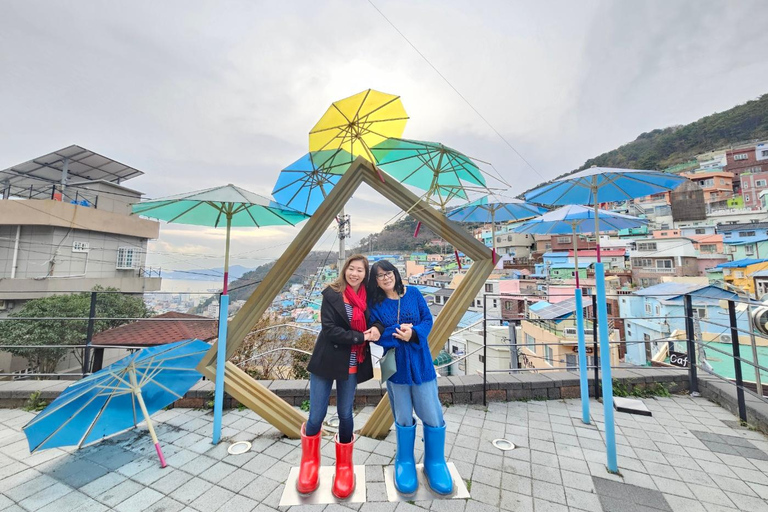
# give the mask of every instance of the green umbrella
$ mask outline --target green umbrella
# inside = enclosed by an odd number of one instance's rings
[[[231,227],[258,227],[272,225],[294,225],[308,218],[308,215],[236,186],[228,185],[132,204],[132,213],[170,222],[217,227],[225,224],[227,229],[225,255],[223,291],[220,304],[216,380],[215,385],[213,443],[217,444],[220,439],[223,402],[224,366],[226,355],[228,292],[228,275]]]
[[[454,198],[467,199],[466,188],[474,186],[485,188],[486,182],[480,170],[470,158],[460,152],[440,143],[405,139],[390,138],[373,147],[371,150],[379,166],[387,173],[401,182],[427,191],[427,200],[445,211],[447,203]]]
[[[132,204],[132,213],[169,222],[203,226],[219,227],[225,224],[227,229],[226,240],[223,293],[227,295],[230,237],[231,227],[257,227],[273,225],[295,225],[307,219],[308,215],[231,184],[223,186],[161,198]]]

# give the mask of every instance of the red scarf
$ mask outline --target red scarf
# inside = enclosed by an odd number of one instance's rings
[[[344,292],[344,296],[353,309],[351,322],[351,326],[355,331],[364,332],[367,328],[367,324],[364,312],[367,310],[367,294],[365,286],[361,285],[356,293],[351,286],[346,286]],[[357,359],[358,363],[364,361],[365,347],[365,343],[357,345],[353,345],[352,348],[357,354]]]

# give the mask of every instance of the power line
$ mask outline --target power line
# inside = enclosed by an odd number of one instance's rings
[[[487,125],[522,161],[538,175],[543,179],[547,179],[527,160],[522,155],[478,110],[469,101],[427,58],[394,24],[373,2],[372,0],[368,0],[369,3],[415,51],[446,83]],[[498,173],[502,183],[509,185],[503,178],[493,165],[490,166]]]

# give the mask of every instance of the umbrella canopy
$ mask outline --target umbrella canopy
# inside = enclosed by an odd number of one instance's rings
[[[55,447],[70,446],[81,447],[117,433],[136,426],[142,419],[146,420],[162,461],[162,455],[149,416],[179,399],[203,376],[194,369],[210,347],[207,343],[194,339],[143,349],[71,385],[45,409],[23,427],[31,452]]]
[[[455,197],[467,199],[464,182],[483,187],[487,184],[485,179],[477,166],[469,157],[440,143],[405,139],[390,138],[376,145],[371,150],[380,167],[390,175],[403,183],[425,190],[429,201],[435,203],[444,211],[448,202]]]
[[[583,233],[594,233],[594,220],[595,214],[594,209],[579,205],[569,205],[546,213],[536,218],[527,221],[515,227],[514,232],[521,233],[546,235],[550,234]],[[604,210],[599,210],[599,214],[602,231],[617,231],[621,229],[633,228],[645,225],[648,220]]]
[[[309,151],[316,151],[342,149],[355,156],[361,156],[375,164],[376,160],[370,149],[388,138],[401,137],[408,117],[399,96],[392,95],[369,89],[350,97],[334,102],[309,133]]]
[[[599,167],[593,167],[558,179],[548,184],[543,185],[525,194],[526,201],[549,205],[585,204],[590,205],[627,200],[672,190],[688,179],[675,174],[657,171]]]
[[[309,217],[303,213],[231,184],[223,186],[170,196],[153,200],[132,204],[132,213],[170,222],[195,225],[217,227],[224,225],[231,219],[230,225],[236,227],[258,227],[272,225],[295,225]]]
[[[595,206],[595,232],[599,232],[599,216],[597,212],[599,203],[623,201],[658,193],[670,191],[688,179],[678,175],[658,171],[597,167],[594,167],[562,177],[551,183],[543,185],[525,194],[526,200],[542,204],[553,205],[588,204]],[[597,262],[601,261],[599,243],[596,247]]]
[[[577,233],[595,233],[595,210],[579,205],[568,205],[521,224],[515,228],[514,232],[518,233],[548,235],[553,234],[572,234],[576,284],[579,289],[578,254]],[[646,224],[648,220],[603,210],[598,210],[599,215],[605,231],[611,231],[636,227]]]
[[[517,221],[528,219],[545,213],[548,209],[535,205],[529,204],[523,201],[515,199],[507,199],[502,202],[490,201],[488,197],[486,196],[461,207],[451,210],[448,214],[448,219],[460,222],[487,223]]]
[[[340,180],[343,173],[350,166],[353,156],[345,151],[340,149],[334,151],[330,150],[308,153],[281,171],[272,193],[273,197],[279,202],[306,214],[310,216],[314,213],[336,183]]]
[[[535,205],[531,205],[517,199],[508,199],[503,202],[491,202],[487,195],[462,207],[452,210],[448,215],[448,219],[459,222],[476,223],[491,223],[492,239],[494,254],[496,250],[495,223],[499,222],[516,221],[528,219],[544,213],[546,209]]]

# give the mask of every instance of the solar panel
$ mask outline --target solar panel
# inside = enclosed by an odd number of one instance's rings
[[[0,171],[0,188],[4,188],[9,185],[15,189],[39,188],[48,184],[60,184],[65,165],[67,169],[68,182],[75,178],[82,180],[102,180],[117,183],[140,176],[143,172],[89,150],[77,145],[73,145]]]

